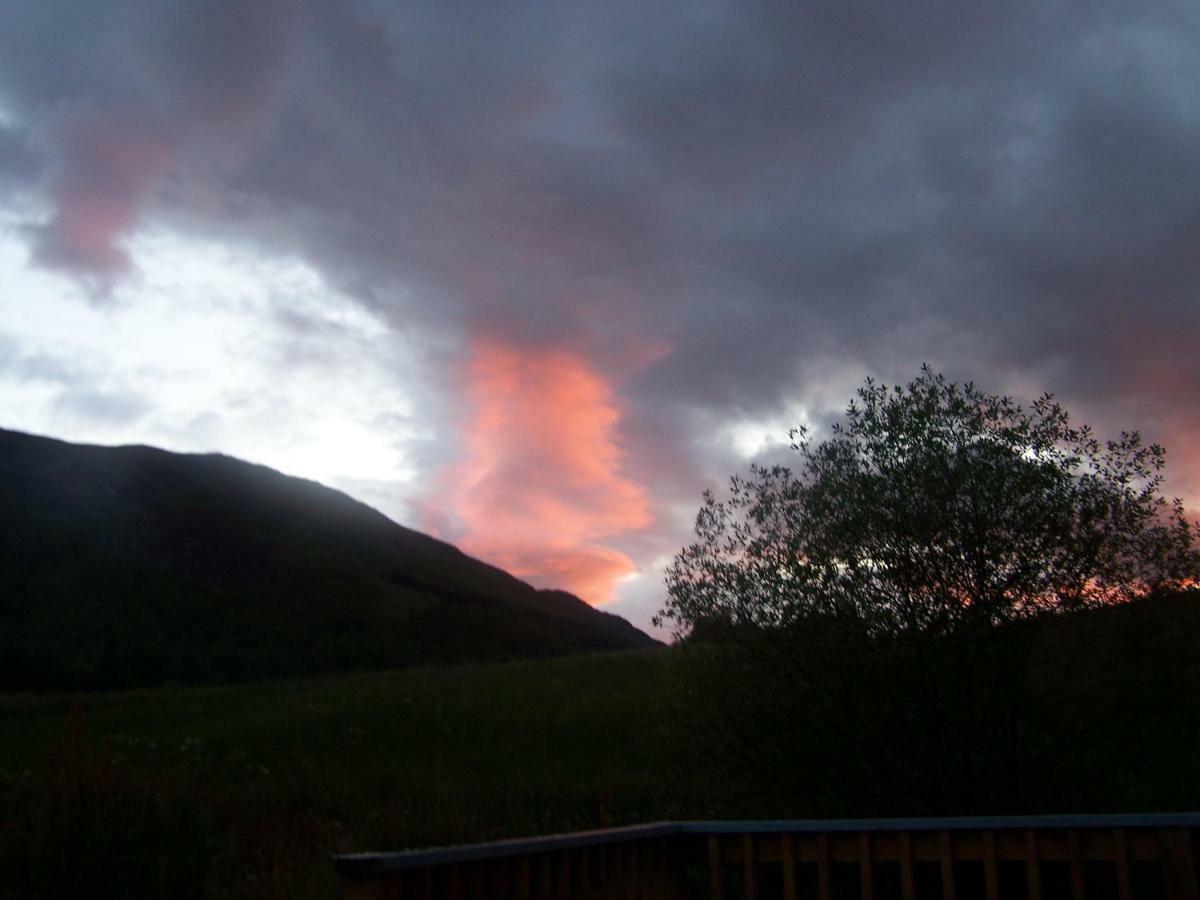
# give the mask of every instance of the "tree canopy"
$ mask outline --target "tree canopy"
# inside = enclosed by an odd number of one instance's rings
[[[1102,443],[1088,426],[1074,426],[1066,410],[1047,393],[1025,408],[1008,397],[986,394],[972,383],[956,384],[925,367],[911,384],[889,387],[867,379],[828,439],[816,443],[803,427],[790,433],[798,466],[752,466],[749,475],[733,477],[727,498],[707,492],[696,520],[697,541],[681,550],[667,572],[668,599],[656,622],[671,622],[681,634],[713,620],[739,626],[785,627],[812,616],[852,617],[876,632],[951,631],[970,623],[994,624],[1048,610],[1071,609],[1129,600],[1161,587],[1188,584],[1197,577],[1198,559],[1183,506],[1160,495],[1166,450],[1131,431]]]

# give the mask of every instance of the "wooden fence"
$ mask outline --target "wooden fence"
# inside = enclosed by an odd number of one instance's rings
[[[1063,816],[925,819],[708,822],[667,823],[474,845],[390,853],[348,854],[334,860],[345,884],[347,900],[609,900],[852,900],[1110,900],[1200,900],[1197,866],[1200,814]]]

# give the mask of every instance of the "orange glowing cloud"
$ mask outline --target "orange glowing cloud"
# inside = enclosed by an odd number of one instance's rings
[[[569,350],[520,348],[494,341],[475,342],[467,379],[469,412],[464,434],[465,457],[446,474],[437,504],[454,524],[455,538],[463,549],[539,586],[568,589],[594,604],[610,601],[617,579],[636,570],[630,558],[600,542],[651,525],[650,501],[645,488],[621,474],[617,428],[622,411],[607,380],[581,357]]]

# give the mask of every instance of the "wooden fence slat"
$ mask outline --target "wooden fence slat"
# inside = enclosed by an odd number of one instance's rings
[[[477,862],[471,868],[473,887],[474,900],[486,900],[487,896],[485,876],[486,878],[486,864],[483,862]]]
[[[874,879],[871,837],[870,832],[863,832],[859,834],[858,843],[860,890],[862,900],[874,900],[875,896],[874,887]]]
[[[663,889],[662,866],[660,858],[660,847],[658,841],[651,841],[644,844],[641,865],[642,870],[641,889],[640,897],[650,900],[659,900],[663,895]]]
[[[817,837],[818,886],[819,900],[831,900],[832,886],[832,878],[830,858],[830,839],[828,833],[822,832]]]
[[[955,900],[956,894],[954,867],[954,857],[951,834],[943,829],[939,834],[939,859],[943,900]]]
[[[664,839],[664,860],[667,867],[665,895],[665,900],[679,900],[679,895],[681,883],[682,858],[681,849],[675,841],[670,839]]]
[[[665,896],[667,900],[679,900],[681,885],[684,859],[681,848],[676,841],[669,839],[664,839],[664,858],[667,868],[667,876]]]
[[[745,833],[742,840],[742,856],[745,900],[757,900],[757,887],[755,865],[755,850],[753,837]]]
[[[995,833],[990,829],[985,829],[982,834],[984,867],[985,871],[985,886],[987,900],[999,900],[999,892],[997,866],[995,838]]]
[[[781,836],[784,843],[782,849],[782,856],[784,856],[784,900],[796,900],[796,838],[790,834],[786,834]]]
[[[655,840],[649,849],[654,851],[654,877],[649,881],[650,891],[649,896],[654,900],[660,900],[671,894],[670,884],[671,880],[671,849],[665,840]]]
[[[540,856],[538,860],[536,875],[534,873],[534,860],[528,856],[517,859],[515,893],[521,900],[526,900],[531,895],[535,895],[538,900],[550,900],[550,887],[546,882],[546,867],[548,863],[548,857]],[[534,877],[538,883],[534,888]]]
[[[558,885],[554,895],[561,900],[570,900],[574,893],[572,883],[573,869],[571,852],[567,850],[560,853],[558,871]]]
[[[1160,828],[1159,837],[1160,845],[1163,849],[1162,862],[1169,900],[1195,900],[1200,897],[1192,845],[1190,829],[1185,828]]]
[[[723,900],[722,868],[720,853],[720,842],[718,836],[710,833],[708,841],[708,851],[710,894],[711,900]]]
[[[1118,894],[1119,900],[1132,900],[1132,893],[1129,850],[1126,832],[1123,828],[1115,828],[1113,832],[1114,859],[1116,867]]]
[[[1068,829],[1068,851],[1070,867],[1073,900],[1085,900],[1085,888],[1080,835],[1078,829]]]
[[[901,880],[901,890],[903,900],[915,900],[915,888],[911,834],[906,830],[899,833]]]
[[[592,852],[590,848],[585,847],[580,850],[578,862],[578,877],[580,888],[580,895],[586,900],[593,900],[595,895],[591,879],[590,865]]]
[[[1040,872],[1036,834],[1033,829],[1025,829],[1024,836],[1026,869],[1027,889],[1029,900],[1041,900],[1041,891]]]
[[[492,887],[493,895],[492,900],[503,900],[511,896],[510,892],[511,882],[509,861],[504,859],[495,860],[492,869]]]
[[[538,868],[538,900],[553,900],[557,898],[554,892],[554,858],[552,853],[543,853]]]
[[[386,900],[386,882],[381,879],[348,879],[344,887],[344,900]]]
[[[447,871],[446,880],[446,900],[458,900],[461,896],[461,871],[459,865],[451,865]]]
[[[641,882],[639,868],[639,850],[637,842],[628,842],[627,849],[626,884],[624,894],[627,900],[640,900],[640,886]]]

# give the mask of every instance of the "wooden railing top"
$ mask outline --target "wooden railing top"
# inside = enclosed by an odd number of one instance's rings
[[[455,846],[380,853],[355,853],[336,856],[335,863],[342,874],[365,875],[375,873],[533,854],[673,836],[681,833],[681,822],[662,822],[642,825]]]
[[[679,823],[682,833],[697,834],[817,833],[858,832],[988,830],[1021,829],[1152,828],[1200,828],[1200,813],[1161,813],[1157,814],[1071,814],[1020,816],[893,818],[881,819],[754,820],[750,821],[695,821]]]
[[[391,852],[342,854],[334,858],[338,871],[345,875],[361,876],[419,868],[583,848],[587,847],[684,835],[800,833],[971,831],[1019,829],[1096,829],[1179,828],[1200,829],[1200,813],[1163,813],[1159,814],[1111,814],[920,818],[789,820],[705,821],[663,822],[635,826],[463,845]]]

